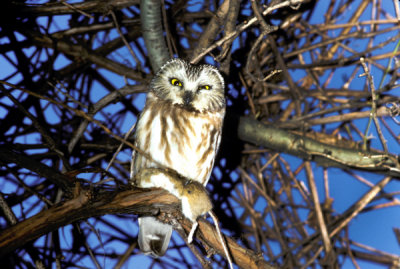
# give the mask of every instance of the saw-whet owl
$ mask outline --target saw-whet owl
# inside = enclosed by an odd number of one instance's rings
[[[209,180],[220,141],[223,121],[225,112],[224,79],[216,68],[210,65],[193,65],[184,60],[176,58],[165,63],[151,81],[149,90],[144,108],[138,120],[135,133],[135,145],[141,152],[133,152],[131,170],[131,180],[142,168],[165,168],[172,169],[183,177],[199,182],[205,186]],[[139,220],[139,236],[138,240],[140,249],[146,254],[150,254],[156,257],[164,255],[169,243],[172,232],[172,226],[165,224],[150,216],[141,216]],[[137,186],[141,187],[140,178]]]

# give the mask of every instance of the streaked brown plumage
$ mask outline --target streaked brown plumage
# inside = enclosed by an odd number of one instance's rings
[[[136,126],[135,141],[137,147],[151,157],[151,160],[137,152],[133,154],[131,178],[143,168],[155,167],[172,169],[182,176],[206,185],[210,177],[216,154],[219,146],[223,120],[225,113],[224,84],[222,76],[215,68],[209,65],[194,66],[181,59],[172,59],[165,64],[153,79],[147,97],[146,103]],[[163,224],[152,217],[141,217],[139,221],[139,244],[143,252],[155,256],[161,256],[166,251],[172,230],[171,226]],[[136,182],[139,187],[141,182]]]

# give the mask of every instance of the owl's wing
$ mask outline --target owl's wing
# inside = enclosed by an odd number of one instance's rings
[[[156,218],[148,216],[144,217],[139,217],[139,235],[138,240],[139,246],[143,253],[147,255],[151,255],[155,257],[163,256],[167,249],[170,239],[172,232],[172,226],[170,225],[159,222]]]

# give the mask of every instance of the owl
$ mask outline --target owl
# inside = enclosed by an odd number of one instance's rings
[[[166,168],[171,169],[182,176],[191,180],[199,182],[205,186],[209,180],[220,141],[223,121],[225,113],[224,81],[218,70],[210,65],[193,65],[181,59],[176,58],[165,63],[150,83],[150,88],[147,96],[146,103],[137,123],[135,134],[135,145],[141,151],[133,152],[131,168],[131,180],[142,168]],[[172,232],[172,226],[159,222],[156,218],[149,216],[141,216],[139,220],[139,235],[138,240],[139,246],[143,253],[158,257],[164,255],[169,243]],[[137,186],[141,187],[141,182],[136,182]]]

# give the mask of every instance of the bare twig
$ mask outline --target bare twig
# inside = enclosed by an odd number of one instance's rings
[[[136,55],[128,42],[122,32],[118,23],[118,21],[114,12],[114,11],[111,10],[110,13],[112,17],[113,21],[118,32],[126,47],[129,51],[131,55],[135,61],[138,70],[142,70],[141,69],[140,61]]]
[[[375,88],[373,80],[373,78],[370,73],[368,67],[365,62],[365,58],[360,58],[360,61],[364,69],[365,75],[367,76],[371,91],[372,101],[372,105],[371,112],[369,120],[364,136],[364,149],[366,149],[366,141],[370,124],[371,123],[371,119],[374,121],[380,140],[386,154],[388,154],[387,143],[386,145],[386,140],[383,135],[376,114],[376,109],[377,111],[376,105],[376,101]]]

